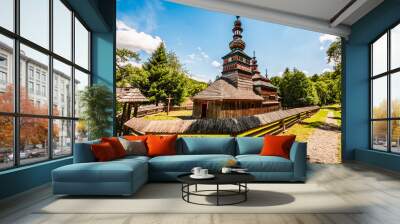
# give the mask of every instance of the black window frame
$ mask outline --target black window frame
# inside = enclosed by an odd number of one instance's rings
[[[399,121],[400,117],[392,117],[391,86],[391,82],[392,76],[400,72],[400,67],[395,68],[391,69],[391,32],[395,27],[400,26],[400,21],[398,21],[392,25],[379,35],[373,40],[369,44],[369,93],[370,105],[369,109],[370,111],[369,116],[370,120],[369,125],[370,136],[369,134],[370,142],[369,140],[370,145],[369,149],[375,151],[384,152],[394,154],[400,154],[400,152],[392,152],[392,128],[391,121]],[[386,77],[387,93],[387,104],[386,106],[387,114],[386,118],[373,118],[373,81],[377,79],[382,77]],[[375,75],[373,73],[373,44],[385,35],[387,35],[387,53],[386,51],[387,59],[387,67],[386,71]],[[387,121],[387,126],[386,151],[374,148],[373,123],[377,121]]]
[[[14,19],[14,30],[12,31],[0,26],[0,35],[9,38],[13,40],[13,49],[12,56],[13,58],[12,73],[14,80],[14,87],[13,112],[4,112],[0,111],[0,116],[9,117],[13,118],[13,166],[0,168],[0,172],[17,168],[45,162],[52,160],[56,160],[73,156],[75,139],[75,131],[76,121],[81,119],[75,116],[75,81],[75,69],[76,69],[88,75],[89,79],[88,85],[91,86],[93,78],[91,69],[92,61],[91,53],[92,45],[91,41],[92,31],[82,18],[73,9],[65,0],[58,0],[71,11],[71,24],[72,28],[71,33],[71,58],[67,59],[53,51],[53,0],[48,0],[49,4],[49,42],[48,49],[27,39],[20,35],[20,0],[13,0]],[[47,115],[20,113],[20,45],[22,44],[48,56],[49,60],[48,65],[48,84],[47,88],[48,92],[48,111]],[[48,125],[48,134],[47,139],[48,143],[48,157],[40,161],[25,164],[21,164],[20,159],[20,119],[25,117],[30,118],[42,118],[47,119]],[[72,96],[71,103],[72,109],[70,116],[63,116],[53,115],[53,58],[71,67],[71,88]],[[57,120],[63,120],[70,121],[72,125],[71,142],[71,154],[54,157],[53,142],[52,134],[53,130],[53,122]],[[88,70],[75,63],[75,17],[83,25],[88,32]]]

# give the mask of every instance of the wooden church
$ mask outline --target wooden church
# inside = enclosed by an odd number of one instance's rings
[[[221,77],[211,84],[204,90],[200,92],[192,98],[193,102],[193,116],[196,118],[233,118],[258,114],[279,110],[280,106],[279,98],[277,92],[277,87],[273,86],[267,76],[262,76],[259,71],[255,54],[251,59],[244,51],[246,45],[242,38],[243,30],[239,15],[237,16],[232,30],[233,34],[233,39],[229,44],[230,52],[226,55],[222,57],[223,61],[223,69]]]

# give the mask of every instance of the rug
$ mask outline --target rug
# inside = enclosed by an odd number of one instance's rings
[[[247,201],[237,205],[217,206],[209,206],[190,204],[182,200],[181,195],[181,185],[176,183],[152,183],[144,185],[135,195],[129,197],[87,197],[67,196],[57,197],[52,201],[41,207],[36,213],[67,214],[93,214],[158,213],[269,213],[360,213],[359,207],[355,204],[347,202],[335,194],[316,184],[290,184],[274,183],[270,184],[262,183],[248,184],[249,189]],[[215,197],[211,196],[205,197],[192,196],[191,200],[195,202],[212,204],[215,203]],[[209,185],[201,185],[197,190],[209,190],[215,188],[215,186]],[[228,203],[241,198],[229,197],[225,197],[221,202]],[[228,190],[234,187],[223,187]]]

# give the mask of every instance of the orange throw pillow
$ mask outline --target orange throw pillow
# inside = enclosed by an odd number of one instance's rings
[[[270,135],[266,135],[265,134],[263,147],[260,153],[260,155],[265,156],[278,156],[283,157],[289,159],[290,157],[290,149],[295,140],[296,136],[297,135],[277,136]]]
[[[125,157],[126,155],[126,151],[123,146],[120,142],[118,138],[116,137],[103,137],[101,140],[101,142],[108,142],[112,147],[114,151],[117,158]]]
[[[148,147],[148,156],[152,157],[166,155],[175,155],[176,153],[176,143],[177,135],[165,136],[148,135],[146,142]]]
[[[103,162],[104,161],[108,161],[116,159],[117,157],[115,154],[115,152],[111,144],[107,142],[103,142],[98,144],[93,144],[91,145],[91,149],[97,161]]]
[[[122,137],[125,139],[131,141],[136,141],[140,140],[141,141],[146,142],[146,141],[148,137],[147,135],[137,136],[131,135],[127,135]]]

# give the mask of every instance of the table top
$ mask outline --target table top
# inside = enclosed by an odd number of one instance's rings
[[[246,183],[251,182],[255,180],[254,176],[248,173],[229,173],[225,174],[219,173],[212,173],[215,177],[211,179],[194,179],[190,177],[191,173],[187,173],[187,174],[178,175],[177,180],[183,183],[190,184],[227,184]]]

